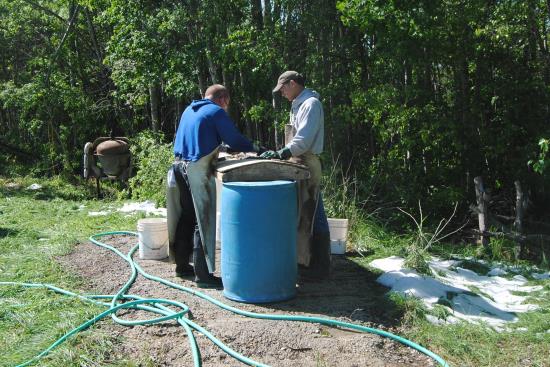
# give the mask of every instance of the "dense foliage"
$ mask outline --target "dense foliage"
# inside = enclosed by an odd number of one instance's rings
[[[454,201],[461,201],[463,210],[474,200],[472,179],[481,174],[489,186],[512,198],[514,179],[522,181],[540,214],[549,204],[549,172],[544,170],[550,130],[550,59],[549,42],[550,9],[547,0],[506,1],[455,0],[419,1],[344,0],[336,1],[254,0],[122,1],[88,0],[0,0],[0,43],[3,68],[0,72],[0,149],[11,156],[33,161],[40,173],[79,172],[83,144],[113,130],[130,137],[145,129],[164,132],[168,144],[173,136],[181,111],[190,100],[198,98],[210,83],[224,83],[232,92],[232,115],[239,128],[251,138],[273,147],[282,143],[282,126],[287,118],[288,102],[277,100],[273,109],[271,90],[280,71],[293,68],[305,74],[308,85],[321,93],[327,118],[325,168],[337,161],[338,171],[354,184],[354,201],[360,206],[393,202],[401,206],[416,207],[419,199],[428,210],[449,209]],[[11,161],[2,156],[2,165]]]
[[[167,186],[167,172],[173,160],[173,149],[171,144],[162,144],[162,134],[156,134],[147,130],[135,136],[137,137],[131,141],[131,149],[135,163],[136,174],[131,177],[129,181],[129,189],[133,197],[137,199],[148,200],[153,200],[158,207],[166,207],[166,196],[164,188]]]

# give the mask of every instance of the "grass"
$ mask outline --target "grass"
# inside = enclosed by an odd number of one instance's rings
[[[503,332],[496,332],[488,327],[461,322],[457,324],[435,325],[426,320],[426,314],[430,314],[441,320],[446,319],[451,313],[448,308],[438,304],[431,310],[427,310],[421,300],[395,293],[390,293],[389,297],[394,303],[402,314],[401,319],[401,335],[425,347],[438,354],[453,366],[491,367],[504,366],[521,366],[546,367],[550,366],[550,332],[550,300],[541,297],[536,300],[540,307],[539,311],[522,314],[518,314],[519,321],[511,326],[509,331]]]
[[[407,333],[408,337],[438,353],[442,356],[453,366],[535,366],[539,367],[546,366],[550,363],[548,347],[548,334],[539,336],[535,333],[522,331],[498,333],[482,326],[463,323],[453,325],[437,326],[418,320],[417,324],[410,326]]]
[[[491,270],[489,266],[483,263],[477,261],[469,260],[463,260],[458,266],[462,268],[471,270],[480,275],[485,275]]]
[[[422,302],[417,299],[394,293],[388,295],[400,317],[402,335],[440,355],[453,366],[491,367],[506,366],[515,366],[550,367],[550,300],[548,296],[550,289],[550,280],[530,280],[528,285],[541,285],[545,288],[538,293],[538,297],[529,298],[526,302],[538,304],[539,310],[532,312],[518,314],[519,322],[510,325],[510,331],[496,332],[488,327],[461,322],[457,324],[436,325],[427,321],[425,315],[430,314],[442,320],[450,315],[450,309],[442,305],[437,305],[432,310],[427,310]],[[350,234],[350,241],[364,257],[356,258],[356,262],[374,272],[380,272],[367,266],[372,260],[394,255],[405,257],[411,242],[415,240],[414,233],[398,235],[377,223],[372,217],[363,221],[355,222]],[[431,247],[430,254],[445,258],[464,258],[476,255],[478,245],[438,243]],[[520,273],[527,275],[529,268],[523,263],[518,263],[507,251],[502,258],[494,257],[498,251],[492,251],[491,258],[516,267]],[[465,260],[460,266],[485,275],[489,269],[488,265],[472,260]],[[480,290],[470,289],[475,293]]]
[[[71,251],[75,244],[98,232],[135,228],[136,217],[125,217],[115,212],[106,216],[88,217],[88,211],[98,211],[108,207],[108,203],[92,199],[94,192],[84,185],[77,187],[64,183],[61,179],[37,180],[26,178],[9,179],[0,177],[0,281],[48,283],[70,290],[82,289],[82,281],[64,271],[54,259]],[[103,310],[97,306],[41,289],[31,289],[19,287],[0,286],[0,344],[2,348],[0,366],[14,366],[32,358],[50,345],[62,335]],[[41,366],[71,366],[94,365],[102,361],[109,366],[127,366],[148,365],[143,361],[134,362],[114,357],[112,346],[116,341],[96,328],[91,328],[66,342],[37,364]],[[32,183],[40,183],[43,187],[39,190],[27,190]]]
[[[54,259],[71,251],[79,241],[86,241],[91,234],[112,230],[134,229],[138,216],[126,217],[115,212],[105,216],[88,216],[88,211],[100,211],[112,207],[120,207],[121,203],[94,200],[93,187],[69,185],[58,179],[40,181],[44,189],[34,191],[25,189],[36,181],[28,178],[10,179],[0,178],[0,281],[13,281],[51,283],[70,290],[82,289],[82,281],[61,269]],[[519,315],[519,321],[511,326],[509,331],[498,333],[482,326],[463,323],[448,325],[434,325],[425,320],[428,313],[443,320],[451,313],[445,305],[438,305],[429,311],[420,300],[395,293],[384,295],[384,289],[380,287],[371,297],[378,306],[381,318],[397,320],[400,334],[440,355],[454,366],[550,366],[550,299],[542,297],[529,299],[529,303],[538,303],[540,310]],[[32,358],[66,332],[102,310],[98,307],[46,291],[1,286],[0,291],[0,341],[1,349],[0,366],[13,366]],[[41,366],[154,366],[150,359],[131,360],[117,354],[117,340],[99,328],[93,327],[70,339],[37,364]],[[361,255],[349,259],[366,268],[373,259],[395,255],[405,256],[415,233],[399,234],[390,230],[371,217],[365,216],[358,211],[348,209],[348,213],[341,214],[353,219],[349,241]],[[476,246],[436,243],[430,249],[430,253],[449,258],[456,255],[463,257],[476,254]],[[550,293],[550,280],[531,280],[528,284],[544,286],[543,292]],[[472,261],[461,266],[483,273],[485,268]],[[377,273],[370,268],[373,283]],[[323,365],[324,361],[320,357],[317,365]]]

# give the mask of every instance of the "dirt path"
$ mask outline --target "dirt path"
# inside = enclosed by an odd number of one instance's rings
[[[246,318],[221,309],[197,297],[139,277],[128,293],[154,298],[166,298],[181,301],[190,307],[194,321],[235,350],[256,361],[274,366],[430,366],[436,365],[429,358],[407,347],[382,337],[302,322],[270,321]],[[297,297],[289,301],[265,305],[242,304],[225,299],[220,290],[200,290],[205,293],[230,305],[252,312],[318,316],[353,322],[399,334],[399,329],[393,327],[388,304],[381,304],[381,296],[386,290],[376,284],[374,275],[342,256],[334,257],[334,277],[325,283],[304,283],[299,285]],[[192,366],[192,357],[184,329],[173,322],[160,325],[127,327],[114,324],[109,320],[102,322],[100,327],[117,336],[120,341],[115,354],[130,359],[139,359],[147,354],[157,366]],[[125,282],[130,273],[128,267],[124,261],[111,252],[89,243],[77,244],[73,253],[59,259],[63,266],[85,279],[87,291],[93,293],[114,294]],[[244,364],[227,355],[208,339],[199,333],[195,333],[199,346],[204,366],[240,366]],[[194,282],[174,277],[174,264],[160,261],[140,261],[138,263],[146,272],[194,289]],[[125,253],[137,242],[135,237],[117,237],[103,240]],[[150,317],[133,312],[126,312],[125,318]]]

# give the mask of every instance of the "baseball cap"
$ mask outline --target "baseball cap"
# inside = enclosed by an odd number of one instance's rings
[[[295,71],[286,71],[280,75],[278,79],[276,87],[273,89],[273,93],[277,92],[280,90],[282,86],[292,80],[296,81],[303,86],[304,82],[304,77],[299,73]]]

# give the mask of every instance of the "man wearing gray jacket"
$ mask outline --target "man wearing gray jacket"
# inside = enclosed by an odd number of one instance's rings
[[[323,106],[319,99],[319,94],[305,87],[305,79],[301,74],[295,71],[285,71],[279,78],[273,93],[280,92],[283,97],[292,102],[290,117],[290,124],[292,131],[292,136],[283,148],[278,151],[269,151],[262,154],[262,158],[290,160],[307,166],[310,172],[310,179],[300,183],[299,192],[301,204],[297,243],[298,260],[299,264],[307,266],[302,272],[305,277],[319,279],[329,278],[331,261],[329,228],[320,191],[320,185],[322,173],[319,155],[323,152],[324,136],[324,117]]]

